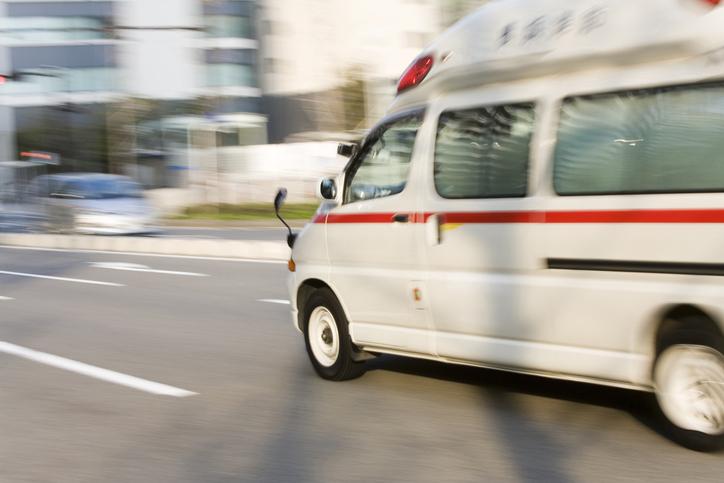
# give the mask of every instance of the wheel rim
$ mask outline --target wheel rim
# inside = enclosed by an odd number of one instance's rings
[[[669,348],[662,353],[656,366],[655,381],[658,400],[663,411],[670,421],[682,428],[711,435],[724,435],[724,356],[716,350],[705,346],[687,345],[676,345]]]
[[[324,307],[316,307],[310,317],[308,327],[308,335],[312,351],[316,360],[324,367],[331,367],[337,361],[339,354],[339,335],[336,323],[334,317],[328,309]]]

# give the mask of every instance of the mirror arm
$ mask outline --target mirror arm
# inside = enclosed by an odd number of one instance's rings
[[[287,243],[290,248],[293,248],[297,235],[293,231],[289,224],[284,220],[280,213],[281,207],[285,199],[286,199],[287,191],[285,188],[280,188],[276,196],[274,201],[275,215],[287,229],[289,233],[287,237]]]
[[[293,232],[292,228],[288,224],[281,216],[279,212],[280,211],[276,211],[276,216],[287,229],[289,233],[288,238],[287,236],[287,241],[290,246],[290,248],[293,247],[293,241],[295,240],[296,236]]]

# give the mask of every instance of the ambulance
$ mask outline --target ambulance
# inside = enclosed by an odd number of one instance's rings
[[[304,336],[311,363],[322,379],[345,380],[361,375],[366,360],[380,354],[391,354],[645,391],[655,394],[663,426],[673,439],[692,449],[712,451],[724,446],[724,0],[493,0],[453,27],[422,52],[400,79],[397,97],[386,115],[359,146],[342,146],[340,152],[352,156],[343,174],[323,181],[318,189],[324,200],[315,218],[298,234],[292,234],[289,287],[294,325]]]

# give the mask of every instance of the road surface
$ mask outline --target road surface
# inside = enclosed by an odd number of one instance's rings
[[[661,437],[648,411],[649,398],[638,393],[391,357],[373,360],[363,378],[345,383],[325,382],[316,377],[306,357],[301,336],[291,326],[284,286],[286,265],[0,248],[0,482],[361,482],[436,482],[541,481],[559,482],[722,481],[724,456],[693,453]]]

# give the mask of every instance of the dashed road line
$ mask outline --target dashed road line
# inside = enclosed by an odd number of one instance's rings
[[[0,340],[0,353],[12,355],[46,365],[116,384],[128,387],[152,394],[182,398],[197,395],[197,393],[113,371],[54,355],[30,349],[6,342]]]
[[[5,296],[0,296],[0,301],[10,301],[14,300],[13,298]]]
[[[105,286],[114,287],[123,287],[126,285],[115,283],[71,278],[51,276],[36,274],[5,271],[0,271],[0,275],[7,275],[21,277],[43,279],[66,282],[84,284]]]
[[[103,262],[91,262],[90,265],[94,268],[98,268],[115,270],[126,271],[150,273],[169,275],[187,276],[194,277],[208,277],[208,275],[199,273],[179,271],[160,270],[152,269],[150,267],[143,265],[127,263]]]

